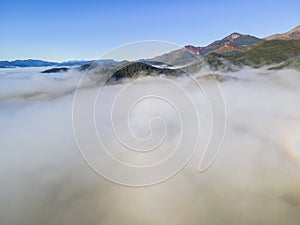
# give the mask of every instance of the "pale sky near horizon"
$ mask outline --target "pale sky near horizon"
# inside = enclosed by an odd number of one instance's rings
[[[169,0],[135,1],[120,1],[115,0],[107,1],[94,1],[46,0],[42,1],[30,0],[21,1],[11,0],[0,0],[0,38],[0,60],[30,59],[37,59],[57,61],[62,61],[78,59],[96,59],[109,50],[127,43],[146,40],[160,40],[174,43],[181,46],[189,44],[203,46],[222,38],[233,32],[237,32],[262,37],[277,33],[285,32],[300,24],[299,10],[300,4],[299,0],[272,1],[268,0],[254,1],[244,1],[230,0],[226,1],[214,0],[173,1]]]

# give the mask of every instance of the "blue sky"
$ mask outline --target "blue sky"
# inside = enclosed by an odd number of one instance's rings
[[[208,44],[216,39],[220,39],[233,32],[247,33],[260,37],[264,37],[274,33],[284,32],[300,24],[300,18],[299,14],[300,0],[271,1],[267,0],[255,1],[220,0],[176,1],[165,0],[139,1],[99,1],[41,0],[37,1],[31,0],[16,1],[12,0],[0,0],[0,60],[28,59],[29,58],[60,61],[78,59],[95,59],[111,49],[129,42],[148,40],[160,40],[172,42],[181,45],[191,44],[201,46]]]

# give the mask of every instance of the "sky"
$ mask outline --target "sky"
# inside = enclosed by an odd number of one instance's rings
[[[265,0],[257,1],[217,0],[179,1],[175,0],[129,1],[113,0],[109,1],[43,0],[25,0],[21,1],[11,0],[0,0],[0,60],[31,59],[37,59],[59,61],[86,59],[96,59],[105,53],[118,46],[133,42],[147,40],[160,40],[174,43],[181,46],[189,44],[203,46],[222,38],[234,32],[254,35],[258,37],[264,37],[276,33],[285,32],[300,24],[299,10],[300,6],[300,0],[283,0],[274,1]]]

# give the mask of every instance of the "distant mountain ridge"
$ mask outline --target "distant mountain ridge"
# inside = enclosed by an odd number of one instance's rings
[[[37,67],[56,66],[72,66],[81,65],[93,62],[93,61],[89,60],[91,61],[78,60],[62,62],[62,63],[47,61],[31,59],[27,59],[29,60],[23,60],[5,61],[0,61],[0,68],[5,68],[24,67]]]

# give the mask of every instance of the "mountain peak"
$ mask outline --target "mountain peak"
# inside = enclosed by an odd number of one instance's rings
[[[230,35],[225,38],[226,39],[230,41],[232,41],[236,39],[241,37],[242,36],[244,35],[235,32],[235,33],[230,34]]]
[[[227,36],[221,40],[218,40],[204,47],[197,47],[189,45],[185,46],[185,49],[197,55],[205,55],[212,52],[224,54],[230,54],[238,52],[242,52],[247,50],[255,46],[259,43],[263,42],[263,40],[253,36],[249,35],[245,35],[235,32]]]

